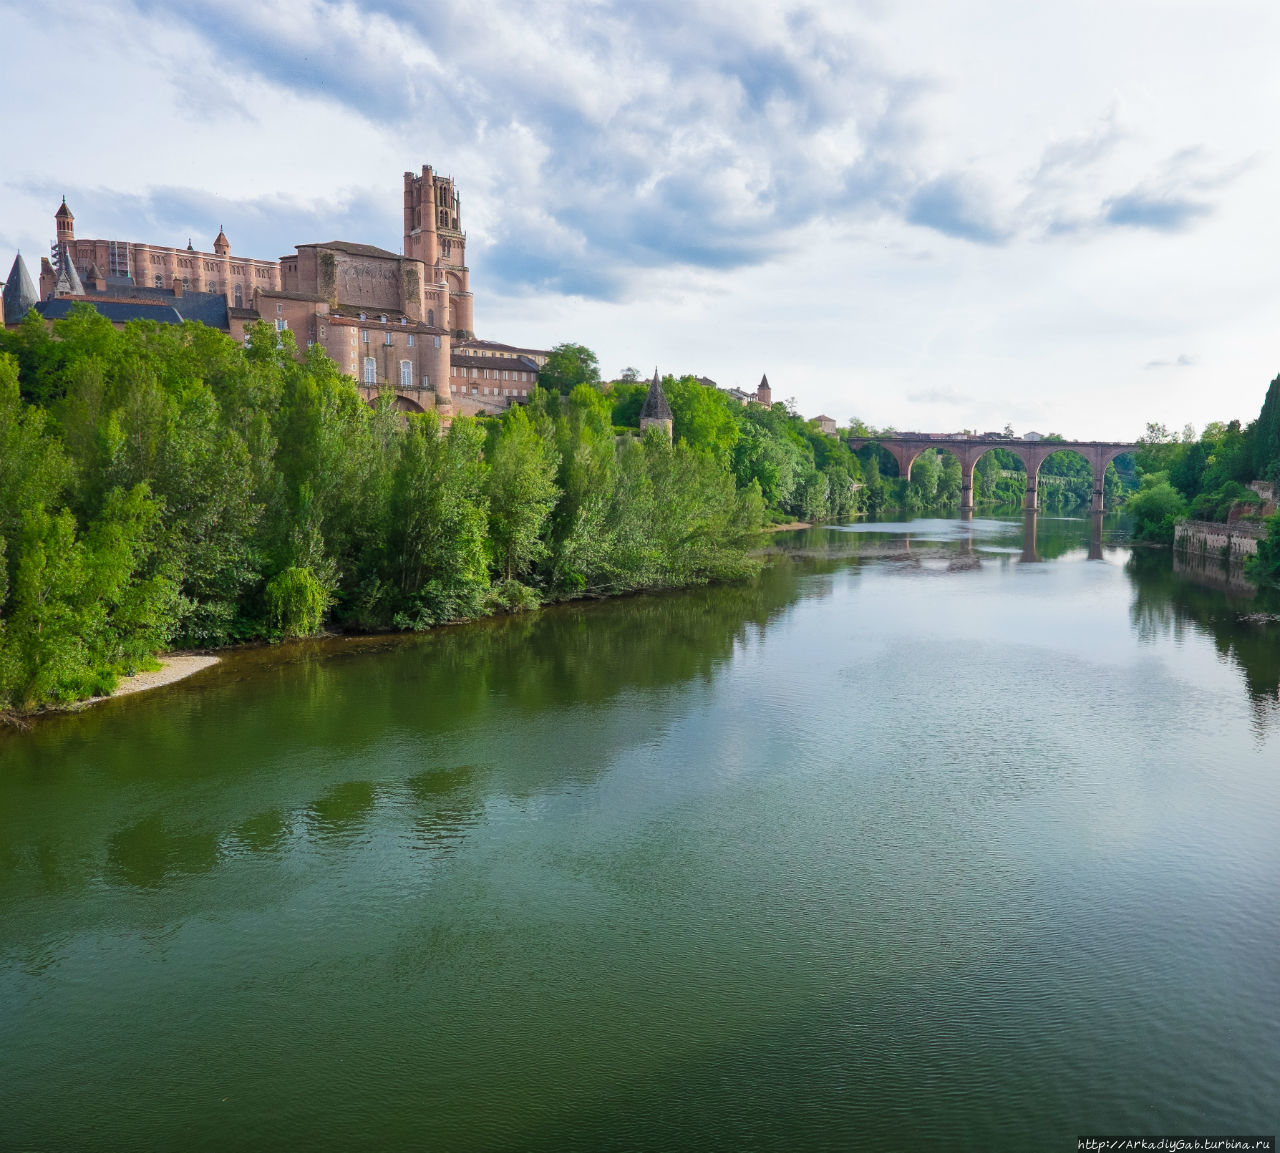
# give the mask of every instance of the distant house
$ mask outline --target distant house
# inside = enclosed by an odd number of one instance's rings
[[[813,418],[820,431],[827,435],[836,436],[836,420],[824,414]]]
[[[1026,441],[1039,441],[1043,439],[1043,435],[1034,431],[1029,431],[1023,435],[1022,439]]]
[[[712,381],[706,378],[698,378],[706,385],[717,388],[738,402],[743,405],[754,402],[767,406],[771,405],[771,390],[766,375],[762,375],[761,381],[754,392],[748,392],[737,387],[721,388]]]

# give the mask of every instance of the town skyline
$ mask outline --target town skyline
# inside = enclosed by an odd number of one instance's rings
[[[226,12],[207,4],[64,6],[51,15],[0,3],[0,33],[15,46],[9,81],[33,92],[50,59],[113,60],[107,78],[87,66],[64,71],[30,116],[13,118],[8,172],[0,184],[0,250],[7,264],[20,249],[33,271],[48,250],[51,211],[64,193],[92,235],[206,248],[221,225],[239,253],[275,261],[296,243],[342,239],[398,248],[400,204],[386,190],[425,156],[467,196],[469,264],[486,291],[476,333],[539,347],[575,340],[596,350],[605,376],[654,363],[750,390],[766,371],[779,398],[796,396],[802,411],[931,431],[1004,426],[1085,437],[1136,437],[1148,419],[1172,425],[1251,417],[1279,360],[1270,334],[1280,297],[1270,265],[1276,161],[1264,150],[1274,85],[1265,62],[1280,36],[1277,18],[1259,4],[1161,10],[1132,3],[1039,14],[996,3],[958,15],[929,3],[886,10],[815,5],[659,6],[642,16],[607,4],[423,16],[394,3],[315,3]]]

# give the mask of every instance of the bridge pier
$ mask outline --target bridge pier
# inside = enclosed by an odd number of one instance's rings
[[[1038,480],[1039,462],[1036,462],[1034,468],[1028,467],[1026,472],[1027,480],[1023,507],[1026,512],[1033,514],[1038,511]]]

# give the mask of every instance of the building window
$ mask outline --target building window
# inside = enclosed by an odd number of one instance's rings
[[[277,315],[282,314],[283,310],[283,306],[281,303],[277,303]]]
[[[376,383],[376,360],[372,357],[366,357],[364,361],[364,384],[371,385]]]
[[[326,327],[323,325],[319,325],[319,334],[322,339],[326,336]]]
[[[184,277],[181,281],[182,287],[184,291],[189,290],[190,286],[189,278]]]
[[[239,283],[234,286],[234,306],[237,308],[243,308],[243,294],[242,287]]]
[[[362,321],[367,320],[366,313],[362,312],[359,315],[359,319]]]
[[[154,287],[159,288],[163,288],[163,276],[159,274],[154,276]],[[237,306],[239,303],[237,300]]]
[[[278,317],[275,321],[275,327],[277,332],[282,332],[288,329],[287,322],[282,318]]]
[[[412,366],[410,361],[403,359],[400,363],[400,382],[402,387],[407,388],[412,387]]]
[[[414,347],[415,341],[414,334],[410,333],[407,338],[408,342],[408,347]]]
[[[362,343],[369,343],[369,334],[367,330],[361,330],[360,337]]]
[[[399,321],[400,325],[403,326],[407,325],[407,318],[402,316]]]
[[[385,324],[387,323],[387,317],[385,314],[379,316],[379,322]]]
[[[384,335],[384,345],[391,346],[393,342],[391,333],[388,330]]]
[[[428,309],[427,318],[427,325],[434,328],[435,325],[434,309]]]

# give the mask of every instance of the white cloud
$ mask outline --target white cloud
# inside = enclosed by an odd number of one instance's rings
[[[181,243],[226,225],[237,250],[268,256],[343,233],[391,248],[398,246],[400,173],[427,161],[459,179],[481,333],[539,344],[574,338],[596,347],[606,368],[652,362],[751,387],[766,370],[778,395],[796,395],[802,409],[923,427],[1027,425],[1083,436],[1134,436],[1149,419],[1174,424],[1254,416],[1274,367],[1276,161],[1268,154],[1280,17],[1262,2],[1210,6],[1091,0],[1056,8],[998,0],[960,6],[939,0],[887,5],[777,0],[655,0],[642,6],[593,0],[426,7],[413,0],[267,0],[255,5],[67,0],[51,10],[0,2],[9,92],[29,92],[29,113],[9,118],[0,193],[0,255],[44,250],[60,193],[67,192],[82,231]],[[111,68],[61,67],[50,84],[51,61],[111,60]]]

